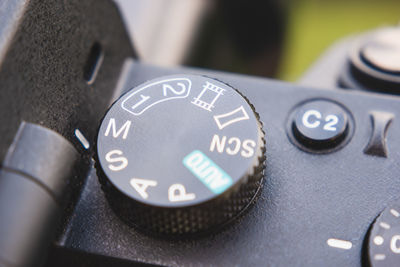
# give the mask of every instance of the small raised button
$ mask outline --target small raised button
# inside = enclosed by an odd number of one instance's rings
[[[314,100],[304,104],[297,108],[294,115],[292,125],[293,134],[295,138],[299,143],[307,148],[314,150],[324,150],[336,147],[344,140],[347,135],[349,126],[349,119],[346,111],[340,105],[328,100]]]

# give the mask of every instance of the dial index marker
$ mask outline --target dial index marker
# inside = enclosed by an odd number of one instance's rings
[[[338,239],[334,238],[331,238],[327,240],[327,244],[331,247],[347,250],[351,249],[353,245],[352,242],[345,240]]]

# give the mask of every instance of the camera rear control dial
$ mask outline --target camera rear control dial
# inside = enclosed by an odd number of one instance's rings
[[[346,88],[351,88],[376,91],[385,93],[400,94],[400,27],[385,27],[362,36],[355,42],[354,46],[349,54],[349,60],[346,68],[344,68],[340,78],[340,84]]]
[[[385,266],[391,267],[392,266],[399,266],[400,260],[400,200],[396,203],[387,207],[378,217],[375,221],[371,229],[370,236],[369,234],[368,250],[370,265],[374,267]]]
[[[191,75],[175,75],[156,79],[134,88],[115,102],[104,117],[99,130],[97,142],[97,166],[99,177],[112,208],[123,220],[144,230],[169,235],[180,235],[207,231],[227,223],[244,211],[253,201],[262,184],[264,161],[264,136],[258,117],[253,108],[235,89],[219,81],[207,77]]]

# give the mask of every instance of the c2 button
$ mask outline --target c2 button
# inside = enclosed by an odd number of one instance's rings
[[[299,143],[307,148],[314,150],[324,150],[336,147],[345,139],[349,131],[349,117],[344,108],[337,104],[328,100],[312,100],[314,101],[307,102],[297,108],[292,119],[292,129],[294,137]]]

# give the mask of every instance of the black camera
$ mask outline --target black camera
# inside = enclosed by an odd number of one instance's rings
[[[0,266],[322,266],[398,266],[400,258],[400,143],[396,138],[400,130],[398,119],[400,115],[400,29],[396,27],[381,28],[342,42],[327,53],[306,74],[297,85],[274,80],[188,67],[159,67],[140,63],[131,45],[118,11],[112,1],[21,1],[6,2],[0,8],[0,87],[1,132],[0,156]]]

